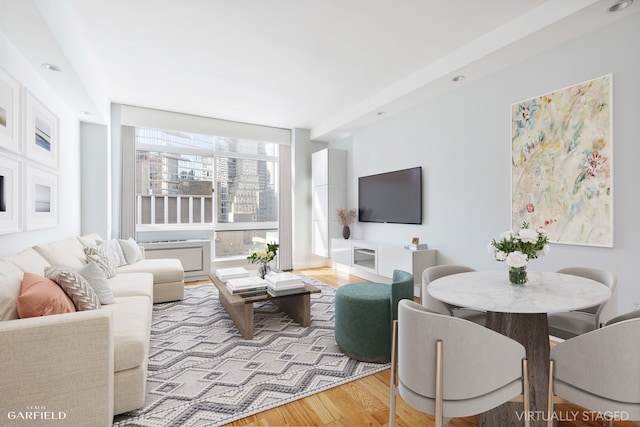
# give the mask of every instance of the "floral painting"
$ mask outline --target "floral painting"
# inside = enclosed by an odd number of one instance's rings
[[[612,75],[607,75],[586,82],[514,104],[511,108],[512,174],[512,224],[514,228],[526,221],[534,227],[542,226],[548,232],[549,242],[613,247],[612,140]]]

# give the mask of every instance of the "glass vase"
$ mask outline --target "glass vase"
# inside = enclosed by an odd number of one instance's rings
[[[348,225],[344,225],[346,226],[343,226],[342,234],[344,239],[349,239],[350,235],[350,228]]]
[[[270,272],[270,266],[268,262],[261,262],[259,266],[258,272],[260,277],[263,279],[264,279],[266,275]]]
[[[509,267],[509,280],[511,284],[516,285],[524,285],[527,281],[527,272],[526,267]]]

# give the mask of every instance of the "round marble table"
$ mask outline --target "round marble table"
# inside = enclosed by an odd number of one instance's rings
[[[531,398],[531,410],[530,417],[532,426],[546,426],[549,367],[549,338],[547,312],[568,311],[594,306],[610,299],[611,291],[607,286],[591,279],[565,274],[549,272],[528,272],[528,282],[522,286],[510,284],[507,270],[499,271],[470,272],[451,275],[432,281],[427,288],[429,296],[453,305],[487,311],[487,327],[520,342],[526,349],[528,362]],[[522,404],[510,402],[478,416],[479,426],[492,426],[523,425]]]

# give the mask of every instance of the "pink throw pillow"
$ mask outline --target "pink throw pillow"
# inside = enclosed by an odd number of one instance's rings
[[[24,273],[20,294],[17,301],[17,310],[20,318],[34,317],[48,315],[75,312],[76,310],[72,301],[57,283],[44,277],[31,273]]]

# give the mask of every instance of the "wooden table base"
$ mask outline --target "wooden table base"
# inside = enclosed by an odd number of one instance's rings
[[[302,293],[297,294],[273,297],[268,296],[254,301],[247,301],[237,295],[233,295],[226,290],[226,285],[222,282],[214,275],[210,275],[210,279],[218,289],[219,300],[242,335],[243,339],[249,340],[253,338],[254,330],[254,302],[269,301],[276,305],[280,308],[303,327],[308,327],[311,322],[311,299],[310,294],[321,292],[319,289],[307,283],[304,284],[305,289]]]
[[[511,338],[525,346],[528,363],[530,388],[531,410],[530,414],[524,414],[522,403],[509,402],[478,416],[478,425],[482,427],[524,426],[524,416],[530,415],[531,427],[546,427],[549,366],[549,354],[550,348],[547,315],[544,313],[532,314],[488,312],[486,326],[493,330]]]

